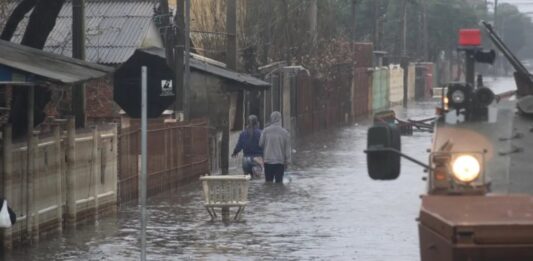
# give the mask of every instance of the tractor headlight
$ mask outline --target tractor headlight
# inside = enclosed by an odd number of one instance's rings
[[[475,157],[471,155],[461,155],[454,159],[452,163],[452,172],[454,177],[460,182],[469,183],[475,180],[480,176],[481,170],[481,166],[479,160]]]
[[[468,85],[458,84],[451,84],[448,88],[446,96],[448,99],[448,105],[450,109],[454,109],[458,110],[460,109],[467,108],[471,101],[472,92],[472,88]]]
[[[456,90],[451,94],[452,102],[455,104],[462,104],[465,100],[465,93],[461,90]]]

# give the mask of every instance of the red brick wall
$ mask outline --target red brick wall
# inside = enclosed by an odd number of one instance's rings
[[[93,80],[86,83],[86,113],[88,119],[92,120],[101,121],[98,119],[109,119],[120,118],[118,113],[120,109],[113,101],[113,85],[112,76],[109,77]],[[64,117],[70,114],[71,108],[71,87],[56,87],[52,87],[53,92],[52,99],[46,107],[47,116],[58,117]]]
[[[86,84],[86,93],[87,105],[86,110],[87,118],[91,120],[97,121],[101,121],[101,119],[112,119],[120,117],[118,113],[120,109],[113,100],[113,83],[112,76],[108,77],[91,81]]]

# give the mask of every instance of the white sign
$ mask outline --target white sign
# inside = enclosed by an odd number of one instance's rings
[[[173,81],[171,80],[162,80],[161,83],[161,92],[160,96],[172,96],[176,95],[173,93]]]

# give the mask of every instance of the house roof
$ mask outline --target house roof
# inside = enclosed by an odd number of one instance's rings
[[[73,84],[93,79],[102,77],[113,71],[113,68],[59,55],[53,54],[40,50],[1,40],[0,41],[0,64],[14,69],[41,77],[48,81],[65,84]]]
[[[194,69],[214,75],[222,78],[240,83],[249,86],[266,88],[270,87],[270,84],[264,81],[250,75],[236,72],[210,63],[205,61],[197,58],[197,55],[191,55],[190,60],[190,67]],[[150,48],[139,49],[138,51],[151,55],[157,56],[161,58],[166,61],[166,56],[164,48],[157,48],[154,47]]]
[[[134,53],[137,48],[140,48],[151,26],[154,13],[154,0],[85,0],[86,28],[86,60],[92,62],[103,64],[119,64],[124,62]],[[49,36],[44,49],[46,51],[71,57],[72,55],[72,1],[65,1],[57,19],[55,27]],[[23,33],[26,26],[29,15],[28,14],[14,36],[13,42],[20,42]],[[11,8],[15,7],[15,3],[11,3]]]

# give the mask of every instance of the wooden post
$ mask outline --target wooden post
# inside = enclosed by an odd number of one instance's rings
[[[171,176],[168,170],[170,169],[169,162],[169,137],[168,139],[169,134],[173,129],[170,128],[171,124],[165,124],[165,127],[163,128],[164,142],[164,165],[165,173],[161,175],[160,180],[160,186],[161,190],[165,190],[163,189],[169,190],[171,189],[173,184],[171,183],[169,184],[170,179],[168,178]]]
[[[119,202],[119,189],[118,182],[119,184],[118,173],[118,161],[114,160],[116,161],[112,165],[115,166],[109,176],[111,177],[109,180],[114,187],[112,188],[114,192],[114,202],[117,203]],[[119,139],[118,130],[118,126],[116,123],[113,128],[113,137],[111,141],[112,151],[113,155],[112,158],[115,159],[122,156],[118,153],[118,145]],[[128,152],[127,152],[129,155],[129,148],[128,146]],[[128,139],[128,142],[130,138],[125,138]],[[128,160],[128,162],[130,161],[132,160]],[[115,206],[117,205],[116,203]]]
[[[39,185],[37,181],[37,176],[39,173],[37,170],[37,166],[36,161],[38,157],[38,143],[39,145],[38,137],[34,134],[31,138],[31,148],[30,152],[31,158],[31,167],[30,171],[31,175],[29,180],[30,182],[30,191],[29,189],[30,195],[30,203],[31,207],[30,210],[32,214],[30,216],[32,217],[31,226],[35,229],[32,234],[32,241],[37,242],[39,238],[40,230],[40,219],[39,210],[36,203],[38,198],[40,197],[40,189]]]
[[[176,118],[179,109],[185,110],[186,105],[185,102],[186,102],[184,84],[184,63],[185,35],[184,31],[185,27],[185,0],[176,0],[176,13],[175,17],[176,31],[176,36],[175,57],[175,70],[176,82],[175,87],[176,91],[175,114]],[[184,112],[184,118],[186,116]]]
[[[73,16],[72,25],[72,53],[74,58],[85,60],[85,32],[86,28],[85,23],[85,0],[74,0],[72,3],[72,12]],[[86,123],[86,91],[85,84],[81,83],[72,87],[72,109],[76,119],[77,127],[84,127]]]
[[[63,217],[63,210],[62,205],[63,207],[62,192],[62,161],[61,140],[61,128],[59,125],[55,125],[53,129],[55,145],[55,150],[56,154],[55,158],[55,162],[56,169],[55,173],[56,177],[57,201],[56,200],[57,208],[57,214],[56,212],[57,217],[58,227],[57,226],[58,231],[62,231]]]
[[[75,147],[76,149],[75,140],[75,120],[72,116],[68,121],[67,128],[67,139],[66,156],[67,160],[66,173],[66,210],[67,214],[66,218],[68,226],[75,226],[77,218],[76,202],[75,195],[75,187],[76,181],[75,172],[76,158]]]
[[[28,86],[28,90],[27,119],[27,131],[26,170],[26,235],[25,240],[31,244],[33,233],[32,235],[33,217],[33,181],[34,159],[33,149],[34,144],[33,141],[34,119],[34,105],[35,91],[34,86]]]
[[[93,180],[93,185],[92,192],[94,199],[94,208],[95,214],[94,212],[95,221],[98,215],[98,193],[99,195],[98,185],[100,182],[99,176],[100,172],[100,166],[101,160],[99,160],[100,156],[100,136],[98,132],[98,128],[94,126],[93,131],[93,146],[91,159],[93,167],[92,168],[92,173],[91,173]]]
[[[12,198],[12,149],[12,128],[10,124],[6,124],[3,131],[3,150],[2,148],[3,156],[3,191],[4,197],[7,201],[9,203]],[[3,234],[2,238],[3,242],[3,249],[12,249],[12,228],[7,228],[2,230]]]
[[[185,121],[189,121],[191,117],[190,116],[190,105],[191,107],[190,100],[191,95],[190,76],[191,73],[190,68],[190,4],[191,6],[190,0],[185,0],[185,5],[184,42],[184,50],[185,54],[184,58],[183,83],[183,113]]]

